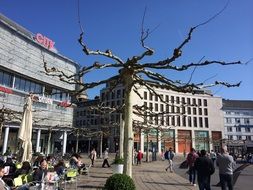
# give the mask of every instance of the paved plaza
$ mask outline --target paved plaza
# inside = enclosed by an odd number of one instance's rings
[[[174,163],[175,173],[165,172],[165,166],[167,166],[167,161],[160,160],[148,163],[144,162],[139,166],[133,166],[133,178],[136,184],[137,190],[184,190],[197,189],[199,188],[190,185],[187,179],[186,169],[178,169],[179,164],[183,161],[183,157],[176,157]],[[77,188],[78,190],[85,189],[95,190],[96,189],[101,189],[104,185],[106,180],[109,176],[113,174],[113,166],[109,168],[102,168],[102,159],[97,159],[95,166],[90,168],[90,172],[89,176],[85,175],[81,175],[78,177]],[[248,166],[250,167],[245,168],[239,177],[234,187],[235,190],[252,190],[253,184],[253,165]],[[217,167],[214,175],[212,175],[211,183],[212,189],[217,190],[221,188],[219,187],[213,186],[219,182],[218,171]],[[86,155],[83,155],[83,161],[89,164],[90,162]],[[67,189],[75,189],[75,184],[67,185]],[[113,155],[110,160],[112,162]]]

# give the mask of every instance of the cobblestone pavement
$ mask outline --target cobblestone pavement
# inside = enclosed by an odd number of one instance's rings
[[[133,166],[133,178],[136,184],[137,190],[168,190],[166,189],[175,190],[183,190],[198,189],[198,187],[191,186],[187,180],[186,169],[178,169],[179,164],[183,161],[183,157],[176,157],[174,163],[175,173],[166,172],[164,168],[168,165],[167,161],[157,161],[148,163],[144,162],[139,166]],[[95,167],[90,167],[90,175],[82,175],[78,176],[77,183],[73,182],[71,184],[67,184],[66,189],[70,190],[75,189],[81,190],[85,189],[89,190],[102,189],[104,185],[107,178],[113,174],[113,165],[109,168],[102,168],[102,159],[98,159],[95,163]],[[251,190],[253,186],[253,164],[244,170],[238,179],[234,189],[247,190]],[[218,169],[212,177],[211,184],[213,190],[220,189],[220,187],[212,186],[218,183],[219,179],[218,174]],[[84,155],[83,160],[85,164],[89,164],[90,162],[86,155]],[[109,160],[112,162],[112,159]],[[113,158],[113,156],[110,157]]]

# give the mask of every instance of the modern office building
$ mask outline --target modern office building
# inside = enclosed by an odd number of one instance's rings
[[[224,135],[225,139],[229,149],[231,153],[242,155],[246,153],[247,152],[252,152],[253,154],[253,101],[239,100],[227,100],[223,99],[223,107],[222,109],[224,113],[224,128],[225,126]]]
[[[62,69],[67,74],[75,74],[79,69],[79,65],[70,59],[58,53],[55,47],[58,46],[51,39],[41,34],[34,34],[3,15],[0,14],[0,103],[2,116],[5,112],[5,109],[13,110],[22,112],[26,97],[31,91],[34,95],[33,102],[33,132],[32,139],[34,151],[42,151],[49,154],[56,147],[65,154],[67,142],[67,133],[73,126],[73,107],[68,106],[72,100],[68,92],[77,88],[75,85],[69,84],[62,82],[56,77],[46,76],[43,61],[47,62],[48,66]],[[5,153],[7,146],[11,148],[13,152],[17,151],[18,143],[17,135],[20,124],[20,120],[9,119],[3,116],[2,122],[3,126],[1,129],[3,133],[1,140],[2,153]],[[49,139],[49,134],[53,137]]]
[[[189,152],[191,147],[194,147],[198,150],[204,149],[209,150],[219,150],[223,137],[223,124],[222,99],[211,95],[210,92],[202,91],[197,91],[193,94],[187,93],[181,93],[159,88],[154,85],[153,87],[155,91],[160,97],[150,92],[144,87],[138,88],[138,93],[143,96],[142,100],[136,93],[133,98],[134,105],[144,106],[156,113],[165,113],[155,116],[147,116],[145,119],[135,115],[133,116],[134,122],[134,147],[143,151],[147,149],[148,142],[151,149],[156,148],[160,152],[170,147],[174,148],[177,153]],[[124,87],[119,85],[111,91],[110,84],[109,82],[107,86],[100,91],[100,101],[104,106],[115,107],[122,105],[124,102]],[[108,138],[108,146],[112,152],[118,150],[119,138],[119,125],[112,129],[111,134]],[[110,113],[108,120],[120,123],[120,117],[119,113]],[[78,124],[81,127],[90,127],[83,124],[87,122],[87,117],[79,117]],[[145,129],[145,120],[149,120],[153,127],[148,133]],[[142,123],[139,127],[137,123]],[[79,113],[85,114],[79,111]],[[149,137],[147,142],[147,136]]]

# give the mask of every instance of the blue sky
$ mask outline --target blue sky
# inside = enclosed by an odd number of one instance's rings
[[[140,36],[141,22],[145,6],[147,6],[147,11],[145,21],[145,27],[152,29],[158,27],[147,40],[147,44],[155,50],[155,55],[144,61],[158,61],[170,56],[174,48],[178,46],[186,36],[190,27],[199,24],[212,16],[220,10],[226,4],[227,0],[214,0],[210,1],[204,0],[180,0],[176,1],[160,0],[130,0],[126,1],[122,0],[96,0],[90,1],[80,0],[80,18],[85,31],[84,38],[90,49],[99,50],[111,49],[117,55],[123,59],[137,55],[144,52],[140,45]],[[245,62],[253,58],[253,13],[252,9],[253,5],[253,1],[249,0],[240,1],[236,0],[231,0],[225,11],[214,20],[206,25],[198,29],[193,35],[192,40],[183,50],[183,55],[176,64],[184,64],[194,62],[198,62],[204,55],[206,59],[212,60],[235,61],[239,60]],[[89,57],[83,54],[80,46],[77,41],[80,32],[78,23],[77,10],[77,0],[42,0],[44,1],[30,0],[23,1],[17,0],[0,0],[0,12],[29,30],[35,34],[40,33],[55,41],[55,46],[60,54],[64,55],[77,62],[81,65],[89,65],[96,61],[108,61],[97,57]],[[192,80],[197,82],[201,82],[211,77],[216,76],[208,82],[215,80],[221,80],[234,83],[242,80],[242,85],[238,88],[214,88],[212,89],[216,96],[220,96],[227,99],[238,99],[253,100],[253,61],[245,65],[239,65],[222,67],[217,65],[199,68],[195,71]],[[115,74],[115,71],[106,70],[102,72],[96,72],[88,75],[84,80],[91,81],[102,79]],[[159,71],[163,74],[173,79],[179,79],[188,82],[191,71],[182,73],[178,73],[167,71]],[[92,99],[92,97],[99,94],[99,88],[87,92]]]

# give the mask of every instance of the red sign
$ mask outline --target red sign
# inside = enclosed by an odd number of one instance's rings
[[[35,38],[37,42],[41,44],[47,48],[50,49],[54,48],[54,46],[55,42],[54,42],[50,39],[45,36],[41,35],[43,34],[37,33],[39,34],[36,34]]]
[[[58,106],[65,107],[65,108],[71,106],[71,103],[67,101],[63,101],[59,103]]]
[[[0,86],[0,91],[5,92],[3,93],[13,94],[13,91],[10,89]]]

